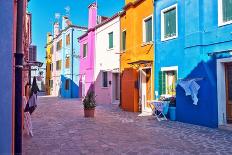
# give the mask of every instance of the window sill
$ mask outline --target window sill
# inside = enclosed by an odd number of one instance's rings
[[[172,40],[178,38],[177,34],[176,36],[169,37],[167,38],[162,38],[161,41],[167,41]]]
[[[217,25],[220,27],[232,24],[232,20],[230,21],[225,22],[221,22]]]
[[[141,44],[141,48],[142,47],[149,45],[153,45],[155,43],[152,41],[148,41],[150,42],[144,42]]]
[[[109,85],[108,87],[101,87],[101,89],[109,89]]]
[[[107,48],[107,51],[111,51],[115,49],[113,48]]]

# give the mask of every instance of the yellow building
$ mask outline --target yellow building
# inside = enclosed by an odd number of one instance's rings
[[[48,32],[47,37],[46,53],[46,81],[45,85],[46,89],[46,93],[47,95],[51,95],[52,83],[53,83],[51,79],[53,66],[52,61],[53,47],[52,42],[51,42],[53,38],[50,32],[49,34]]]
[[[121,50],[120,55],[121,85],[121,105],[124,110],[128,111],[150,113],[151,111],[148,105],[148,100],[152,100],[154,95],[154,69],[153,65],[154,57],[153,32],[154,34],[153,25],[153,15],[154,9],[153,4],[153,0],[125,0],[126,5],[123,9],[120,20],[121,26]]]

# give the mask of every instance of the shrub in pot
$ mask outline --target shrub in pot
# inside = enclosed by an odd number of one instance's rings
[[[94,91],[89,91],[85,97],[83,101],[84,111],[84,116],[87,117],[94,117],[95,108],[96,106],[96,102],[95,98],[96,98]]]

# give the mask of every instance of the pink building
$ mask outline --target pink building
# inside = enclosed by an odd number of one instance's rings
[[[89,8],[89,14],[88,29],[87,33],[86,33],[79,38],[80,48],[80,76],[81,74],[80,81],[80,96],[84,97],[91,87],[91,85],[93,90],[94,88],[94,74],[95,54],[95,27],[97,24],[97,8],[96,3],[92,3],[88,8]]]
[[[97,16],[97,8],[95,2],[89,6],[89,19],[88,32],[79,38],[80,48],[80,72],[81,76],[80,81],[80,96],[84,97],[89,90],[91,89],[95,91],[96,99],[97,104],[119,103],[120,93],[120,86],[119,63],[120,59],[119,55],[120,49],[120,20],[119,13],[115,14],[113,17],[109,18]]]

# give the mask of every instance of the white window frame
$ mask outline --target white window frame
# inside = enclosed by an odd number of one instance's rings
[[[176,71],[177,76],[176,74],[177,79],[175,80],[177,80],[176,83],[178,82],[178,66],[172,66],[168,67],[161,67],[161,71],[163,72]],[[166,89],[165,92],[166,90],[165,94],[161,94],[163,95],[167,95],[167,88],[164,89]],[[166,80],[168,79],[164,79]],[[167,81],[165,81],[165,82],[166,82]]]
[[[143,44],[146,43],[153,42],[154,40],[154,25],[153,21],[154,23],[154,18],[153,14],[151,15],[150,15],[145,18],[144,18],[142,22],[144,23],[142,23],[143,25]],[[151,18],[152,20],[152,41],[146,42],[146,28],[145,21],[148,19]]]
[[[176,4],[173,5],[168,7],[162,10],[161,11],[161,41],[165,41],[173,39],[178,38],[178,5]],[[169,10],[173,9],[174,7],[176,10],[176,35],[171,37],[165,38],[164,35],[164,16],[165,12],[169,11]]]
[[[218,26],[221,27],[219,26],[224,26],[230,24],[232,24],[232,19],[231,21],[223,22],[223,9],[222,0],[218,0]]]
[[[109,31],[108,34],[108,41],[107,45],[108,43],[107,51],[113,50],[114,48],[114,33],[116,32],[112,31]],[[113,36],[112,40],[113,38],[113,44],[112,48],[109,48],[109,34],[113,33],[111,34],[113,34],[112,38]]]

